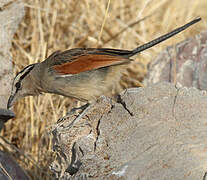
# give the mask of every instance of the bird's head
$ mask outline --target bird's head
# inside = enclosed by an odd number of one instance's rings
[[[35,95],[37,95],[36,94],[33,87],[33,83],[31,77],[31,72],[33,68],[34,68],[36,64],[32,64],[26,67],[21,71],[17,74],[13,81],[11,94],[8,101],[7,108],[9,109],[17,100],[26,96]]]

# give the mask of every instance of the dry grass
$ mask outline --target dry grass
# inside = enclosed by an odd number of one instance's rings
[[[12,50],[15,67],[15,73],[27,65],[33,63],[42,61],[50,54],[56,50],[63,50],[76,47],[107,47],[131,49],[173,29],[191,20],[195,17],[200,16],[204,19],[202,22],[173,38],[163,43],[144,52],[136,59],[140,62],[145,65],[142,69],[135,63],[130,69],[134,79],[139,78],[145,71],[145,66],[152,58],[165,47],[185,39],[198,33],[207,27],[206,21],[207,15],[206,11],[207,7],[207,0],[201,0],[197,1],[193,0],[129,0],[115,0],[113,1],[103,0],[24,0],[26,12],[26,14],[14,38]],[[2,135],[7,138],[11,143],[20,149],[24,153],[12,153],[15,157],[27,171],[33,179],[52,179],[49,175],[48,165],[54,157],[51,149],[50,142],[49,127],[56,122],[58,118],[64,115],[70,107],[70,101],[66,98],[54,95],[47,94],[37,97],[29,97],[22,100],[16,104],[14,109],[17,115],[16,119],[9,121]],[[134,22],[147,16],[150,16],[139,23]],[[108,12],[106,13],[108,3],[110,3],[108,7]],[[126,29],[120,33],[119,33],[122,29]]]

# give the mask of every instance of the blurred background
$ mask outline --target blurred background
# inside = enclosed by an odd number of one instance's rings
[[[168,46],[184,40],[197,34],[207,29],[207,0],[201,0],[197,1],[193,0],[140,0],[79,0],[23,0],[25,7],[25,16],[18,29],[14,37],[11,50],[13,55],[14,75],[24,67],[29,64],[42,61],[53,52],[57,50],[64,50],[77,47],[102,47],[126,49],[130,50],[178,27],[198,16],[202,17],[203,20],[180,34],[146,51],[135,57],[136,61],[130,65],[126,73],[124,73],[121,83],[123,88],[138,86],[142,86],[142,81],[147,72],[147,64],[163,49]],[[2,135],[17,148],[21,151],[18,153],[15,151],[13,155],[20,164],[28,172],[32,179],[52,179],[48,166],[55,157],[51,148],[51,139],[50,130],[52,126],[60,117],[64,116],[69,109],[77,103],[72,100],[60,96],[47,94],[37,97],[28,97],[21,100],[13,107],[17,117],[7,123]]]

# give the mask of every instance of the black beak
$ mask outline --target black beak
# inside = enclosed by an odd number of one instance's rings
[[[7,105],[7,109],[8,109],[12,106],[12,102],[14,98],[15,97],[11,95],[9,98]]]

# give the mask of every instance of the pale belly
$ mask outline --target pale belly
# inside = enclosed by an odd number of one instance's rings
[[[81,74],[69,75],[60,75],[55,77],[55,79],[51,79],[49,84],[50,84],[47,88],[48,92],[58,94],[65,96],[72,97],[78,99],[78,100],[88,102],[96,100],[99,97],[103,95],[112,97],[116,92],[118,88],[121,75],[121,71],[124,69],[117,66],[110,66],[112,67],[101,68],[101,69],[85,72],[79,73]]]

